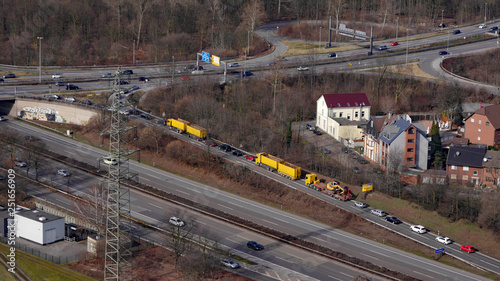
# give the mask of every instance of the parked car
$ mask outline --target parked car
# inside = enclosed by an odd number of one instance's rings
[[[395,46],[399,44],[397,41],[393,41],[395,42],[391,42],[391,46]]]
[[[75,102],[78,100],[74,97],[66,97],[64,100],[68,102]]]
[[[360,201],[356,201],[355,204],[356,207],[362,208],[366,208],[368,205],[365,203]]]
[[[365,159],[361,157],[356,160],[361,164],[368,164],[368,161]]]
[[[346,147],[342,147],[341,149],[344,153],[348,154],[349,153],[349,149]]]
[[[140,117],[148,120],[151,120],[152,118],[150,115],[146,114],[141,114]]]
[[[12,73],[8,73],[10,74],[6,74],[2,77],[5,79],[10,78],[16,78],[16,75]]]
[[[254,241],[248,241],[247,243],[247,247],[249,248],[257,251],[264,250],[264,246],[263,246],[260,244]]]
[[[422,234],[428,231],[421,225],[413,225],[409,228],[411,228],[411,230],[420,234]]]
[[[2,116],[0,116],[0,121],[6,121],[9,119],[7,119]]]
[[[57,174],[62,176],[65,177],[70,176],[70,173],[63,169],[61,169],[57,171]]]
[[[146,77],[140,77],[139,76],[138,81],[141,81],[148,82],[150,79]]]
[[[322,153],[325,154],[330,154],[331,151],[328,149],[324,147],[322,147],[321,150]]]
[[[52,77],[52,79],[60,79],[61,77],[61,75],[59,74],[53,74]]]
[[[487,27],[486,24],[483,24],[479,25],[479,28],[482,29]]]
[[[385,45],[380,46],[378,49],[381,50],[386,50],[389,48]]]
[[[92,105],[92,102],[89,100],[82,100],[81,103],[87,105]]]
[[[25,162],[21,161],[16,158],[14,161],[15,166],[23,168],[23,167],[27,167],[27,164]]]
[[[438,242],[442,243],[448,245],[446,244],[451,244],[452,242],[450,238],[446,237],[439,236],[434,239]]]
[[[312,131],[316,130],[316,127],[310,124],[306,124],[306,129]]]
[[[382,210],[378,209],[374,209],[369,212],[380,217],[386,216],[388,214],[386,213]]]
[[[234,150],[232,154],[239,157],[240,156],[244,155],[243,154],[240,150]]]
[[[253,161],[254,162],[256,158],[256,156],[252,155],[246,155],[245,158],[250,161]]]
[[[447,26],[443,23],[441,23],[437,26],[443,28]]]
[[[451,33],[453,34],[459,34],[462,32],[460,30],[456,30]]]
[[[215,141],[211,140],[206,140],[205,143],[209,146],[213,147],[217,146],[217,143]]]
[[[241,266],[237,263],[231,260],[227,259],[224,259],[221,261],[222,265],[223,265],[230,268],[235,269],[240,267]]]
[[[398,218],[394,217],[386,217],[386,221],[387,221],[394,224],[398,224],[402,223]]]
[[[330,53],[329,52],[328,57],[337,57],[339,56],[335,53]]]
[[[3,78],[2,78],[0,78],[0,82],[2,82],[3,84],[4,80]]]
[[[66,90],[79,90],[80,88],[78,86],[70,84],[67,84],[66,86]]]
[[[360,168],[358,167],[354,167],[352,171],[356,174],[360,174],[361,172]]]
[[[129,82],[124,80],[120,80],[119,83],[121,85],[125,85],[129,84]]]
[[[185,225],[185,222],[182,220],[174,216],[169,218],[169,223],[175,226],[181,227]]]
[[[240,65],[236,62],[232,62],[234,63],[230,63],[229,66],[232,67],[239,67]]]
[[[231,152],[232,150],[231,146],[226,144],[223,144],[218,147],[220,151],[221,150],[227,152]]]
[[[56,83],[55,81],[55,85],[59,87],[60,86],[64,86],[67,84],[61,81],[57,81]]]
[[[321,131],[320,131],[316,129],[312,132],[317,135],[322,135]]]
[[[450,54],[446,51],[441,51],[440,50],[439,55],[447,55]]]
[[[103,78],[108,78],[113,77],[113,74],[111,73],[106,73],[101,76]]]
[[[475,248],[470,245],[461,245],[460,248],[462,251],[465,251],[469,253],[472,253],[476,251]]]
[[[310,69],[307,67],[303,66],[299,66],[297,69],[297,71],[307,71]]]

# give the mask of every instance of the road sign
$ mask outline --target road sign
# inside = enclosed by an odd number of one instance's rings
[[[373,184],[371,183],[367,184],[363,184],[362,187],[362,191],[365,192],[373,190]]]
[[[441,248],[436,250],[435,251],[436,254],[440,253],[445,252],[445,248]]]
[[[210,54],[206,52],[202,52],[202,60],[208,63],[210,63]]]
[[[212,55],[212,64],[217,65],[215,66],[220,66],[220,57],[219,57]]]

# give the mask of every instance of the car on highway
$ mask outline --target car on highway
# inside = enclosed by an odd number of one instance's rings
[[[454,34],[459,34],[462,32],[459,30],[455,30],[451,33]]]
[[[256,251],[259,251],[264,250],[264,246],[254,241],[248,241],[247,243],[247,247]]]
[[[138,81],[142,81],[147,82],[151,79],[150,78],[144,77],[142,77],[142,76],[138,78]]]
[[[397,41],[393,41],[392,43],[391,41],[391,46],[397,46],[399,43]]]
[[[462,251],[465,251],[469,253],[472,253],[476,251],[475,248],[470,245],[461,245],[460,248]]]
[[[56,94],[55,94],[54,94],[50,96],[51,99],[55,99],[58,100],[62,98],[58,95]]]
[[[25,162],[21,161],[20,160],[16,158],[14,161],[15,166],[23,168],[23,167],[27,167],[27,164]]]
[[[107,156],[102,158],[104,163],[110,165],[116,165],[118,164],[118,160],[116,158],[109,156]]]
[[[390,217],[386,217],[385,221],[386,219],[386,221],[394,224],[398,224],[403,223],[396,217],[392,216]]]
[[[92,102],[89,100],[82,100],[81,103],[87,105],[92,105]]]
[[[80,88],[78,86],[71,84],[67,84],[66,86],[66,90],[79,90]]]
[[[213,147],[218,146],[216,142],[212,140],[207,140],[205,141],[206,145]]]
[[[499,29],[498,26],[494,26],[490,28],[490,31],[495,31]]]
[[[150,115],[146,114],[141,114],[140,117],[148,120],[151,120],[152,118]]]
[[[12,73],[8,73],[10,74],[5,74],[3,77],[4,79],[9,78],[16,78],[16,75]]]
[[[255,75],[251,72],[249,71],[244,71],[243,73],[242,71],[242,76],[246,77]]]
[[[231,146],[227,144],[223,144],[219,146],[218,149],[226,152],[231,152],[232,150]]]
[[[386,50],[389,48],[385,45],[383,45],[379,47],[378,50]]]
[[[125,115],[129,115],[130,114],[130,110],[128,109],[123,109],[119,111],[120,114]]]
[[[2,116],[0,116],[0,121],[6,121],[9,119],[7,119]]]
[[[3,84],[4,80],[3,78],[2,78],[0,78],[0,82],[2,82]]]
[[[129,82],[124,80],[120,80],[119,83],[119,85],[128,85],[129,83]]]
[[[307,71],[310,69],[307,67],[303,66],[299,66],[297,69],[297,71]]]
[[[250,161],[254,161],[253,162],[256,160],[256,156],[252,155],[246,155],[245,158]]]
[[[236,150],[232,152],[232,154],[239,157],[239,156],[243,156],[243,154],[240,150]]]
[[[240,66],[239,63],[235,62],[231,63],[228,65],[231,67],[239,67]]]
[[[60,86],[65,86],[66,84],[66,83],[61,81],[57,81],[56,83],[55,81],[55,85],[59,87]]]
[[[224,259],[221,261],[222,265],[223,265],[230,268],[235,269],[240,267],[241,266],[237,263],[229,259]]]
[[[140,113],[140,111],[136,109],[133,109],[133,111],[132,109],[130,113],[134,115],[139,115]]]
[[[479,25],[479,28],[482,29],[487,27],[486,24],[483,24]]]
[[[420,225],[411,225],[410,227],[412,231],[416,232],[420,234],[426,233],[427,231],[424,226]]]
[[[329,52],[328,57],[338,57],[338,54],[334,53],[330,53]]]
[[[67,97],[63,99],[66,101],[69,102],[74,102],[79,101],[74,97]]]
[[[174,216],[169,218],[169,223],[175,226],[181,227],[185,225],[185,222],[179,218],[178,218]]]
[[[383,210],[379,209],[372,209],[370,212],[370,213],[380,217],[386,216],[387,215]]]
[[[100,77],[105,78],[109,78],[113,77],[113,74],[111,73],[105,73]]]
[[[52,77],[52,79],[60,79],[61,78],[61,74],[53,74]]]
[[[441,51],[440,50],[439,55],[447,55],[450,54],[446,51]]]
[[[443,23],[441,23],[437,26],[443,28],[447,26]]]
[[[124,70],[120,73],[123,75],[129,75],[134,74],[133,70]]]
[[[356,207],[362,208],[366,208],[368,205],[365,203],[360,201],[356,201],[355,204]]]
[[[62,176],[65,177],[70,176],[70,173],[63,169],[61,169],[57,171],[57,174]]]
[[[447,245],[447,244],[451,244],[452,242],[450,238],[446,237],[439,236],[435,238],[436,241]]]

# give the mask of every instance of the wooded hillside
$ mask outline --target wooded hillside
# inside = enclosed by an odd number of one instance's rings
[[[380,0],[319,0],[315,1],[299,0],[108,0],[101,1],[50,0],[43,1],[27,0],[2,0],[0,4],[0,63],[22,65],[38,65],[38,37],[42,37],[43,65],[82,65],[131,63],[135,44],[137,62],[170,62],[175,56],[175,61],[194,59],[197,51],[204,50],[223,56],[243,55],[250,37],[250,53],[262,42],[256,42],[252,34],[253,30],[264,22],[276,20],[287,20],[326,19],[329,15],[344,21],[369,23],[373,22],[385,25],[394,25],[397,19],[400,26],[421,27],[434,27],[441,22],[441,15],[447,23],[461,24],[483,20],[486,11],[487,19],[496,16],[500,10],[500,0],[484,2],[468,0],[439,1],[435,0],[402,0],[398,1]]]

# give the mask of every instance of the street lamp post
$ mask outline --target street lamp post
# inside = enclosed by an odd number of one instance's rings
[[[248,29],[247,38],[247,53],[249,56],[250,51],[249,53],[249,35],[250,31]],[[245,59],[246,61],[246,56]]]
[[[398,33],[399,27],[398,22],[399,24],[399,17],[397,17],[396,22],[396,42],[398,38]]]
[[[320,27],[319,36],[319,45],[318,43],[320,49],[321,47],[321,35],[322,27]]]
[[[135,40],[133,40],[133,65],[135,65]]]
[[[39,41],[39,84],[41,84],[41,66],[42,62],[41,51],[41,40],[44,38],[42,37],[37,37],[37,38]]]
[[[450,30],[448,30],[448,34],[447,47],[447,51],[449,51],[449,42],[450,34]]]
[[[484,22],[486,25],[487,15],[487,2],[485,2],[485,11]]]
[[[441,28],[441,32],[443,32],[444,18],[444,8],[442,11],[442,17]]]
[[[407,27],[407,42],[406,57],[406,64],[408,63],[408,59],[409,43],[409,30]]]

